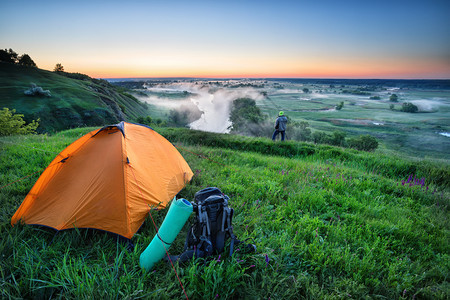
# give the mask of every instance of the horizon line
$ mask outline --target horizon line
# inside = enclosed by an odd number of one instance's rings
[[[356,78],[334,77],[205,77],[201,76],[197,77],[189,76],[164,76],[160,77],[152,76],[147,77],[92,77],[94,78],[107,80],[118,79],[200,79],[219,80],[242,79],[264,80],[273,79],[290,79],[313,80],[439,80],[446,81],[450,80],[450,76],[449,78],[377,78]]]

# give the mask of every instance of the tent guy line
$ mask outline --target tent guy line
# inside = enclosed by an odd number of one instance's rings
[[[189,300],[189,299],[182,283],[176,270],[168,252],[166,247],[165,246],[165,245],[161,238],[160,240],[163,246],[167,256],[175,273],[177,278],[187,300],[188,299]],[[144,199],[144,194],[143,196],[142,191],[138,182],[136,176],[134,172],[133,167],[130,168],[134,178],[136,184],[138,188],[140,194],[142,199]],[[151,214],[151,210],[153,209],[148,203],[148,205],[150,208],[149,213],[148,213],[150,217],[155,228],[157,235],[159,231],[159,230]]]
[[[27,175],[18,179],[7,184],[0,187],[0,191],[1,190],[13,184],[21,181],[35,174],[44,170],[49,167],[54,165],[58,163],[61,163],[61,161],[57,162],[56,163],[45,168],[43,168]]]

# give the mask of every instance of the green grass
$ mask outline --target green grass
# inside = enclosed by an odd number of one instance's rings
[[[231,206],[235,209],[234,230],[240,239],[252,238],[258,249],[257,253],[247,254],[238,251],[230,258],[225,254],[208,261],[197,260],[175,266],[189,299],[363,299],[367,298],[394,299],[448,299],[450,295],[448,279],[450,265],[448,208],[449,200],[449,166],[426,161],[413,161],[399,157],[391,158],[379,153],[362,153],[354,150],[300,143],[273,143],[267,139],[257,139],[168,128],[156,129],[177,146],[196,175],[179,195],[192,201],[194,193],[207,186],[217,186],[230,197]],[[40,172],[0,190],[1,213],[0,218],[0,292],[2,298],[164,298],[184,298],[184,294],[171,267],[163,262],[158,263],[153,272],[145,273],[139,267],[139,256],[155,235],[155,230],[149,219],[131,241],[136,245],[131,253],[113,236],[93,230],[70,230],[57,233],[49,229],[22,225],[11,227],[10,218],[38,177]],[[45,167],[60,150],[93,128],[83,128],[61,132],[53,136],[39,135],[0,138],[0,181],[2,186]],[[182,251],[187,225],[169,251],[174,255]],[[401,184],[412,173],[425,179],[425,186]],[[151,211],[156,224],[161,224],[166,211]]]

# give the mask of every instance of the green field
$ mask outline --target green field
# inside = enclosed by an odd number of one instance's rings
[[[195,174],[192,180],[178,196],[192,200],[195,192],[207,186],[217,186],[230,197],[230,203],[235,210],[234,231],[240,239],[252,238],[258,249],[257,253],[245,254],[238,251],[230,258],[224,254],[207,261],[198,259],[175,267],[189,299],[446,299],[450,298],[449,275],[449,226],[448,215],[450,170],[448,165],[424,160],[419,161],[401,157],[290,141],[280,145],[265,138],[252,138],[201,132],[178,128],[160,128],[156,130],[175,144]],[[70,230],[57,233],[51,229],[21,225],[11,227],[9,220],[42,171],[58,152],[93,128],[83,128],[60,132],[54,135],[36,135],[0,138],[0,201],[2,208],[0,215],[0,294],[3,299],[29,298],[36,299],[60,298],[119,299],[151,298],[162,299],[185,298],[174,272],[168,264],[161,262],[148,274],[139,268],[139,256],[154,236],[156,231],[149,219],[131,241],[136,245],[131,252],[113,236],[92,230]],[[171,255],[182,252],[187,225],[170,250]],[[161,224],[166,211],[151,211],[157,225]],[[410,174],[419,180],[407,182]]]
[[[380,143],[378,151],[387,154],[394,154],[420,158],[437,159],[449,161],[450,137],[444,135],[450,133],[450,91],[448,81],[431,82],[427,81],[390,81],[384,80],[370,81],[338,80],[339,84],[332,84],[333,80],[321,80],[328,83],[313,83],[319,80],[202,80],[165,80],[167,81],[148,80],[146,88],[137,89],[139,100],[153,104],[153,111],[149,114],[155,118],[167,119],[171,109],[178,109],[187,102],[192,105],[210,96],[213,101],[226,103],[231,100],[241,97],[249,97],[255,99],[257,105],[268,118],[274,121],[279,111],[283,110],[292,121],[307,121],[312,131],[323,131],[330,134],[334,131],[344,131],[349,138],[367,134],[375,136]],[[400,111],[403,102],[410,102],[418,106],[419,113],[408,113]],[[389,99],[392,94],[398,95],[398,102],[390,102]],[[342,110],[336,110],[335,106],[341,102],[345,102]],[[129,86],[128,82],[114,84]],[[379,100],[369,99],[376,96]],[[226,110],[220,114],[228,114]],[[308,89],[307,94],[302,89]],[[389,105],[395,105],[392,110]],[[289,138],[289,126],[287,132]]]
[[[449,159],[450,139],[438,133],[450,132],[450,94],[448,90],[412,88],[407,88],[391,90],[386,87],[377,87],[367,95],[355,95],[341,92],[345,90],[356,90],[362,87],[357,85],[332,88],[328,85],[292,84],[286,83],[281,93],[276,90],[270,90],[267,98],[257,102],[264,112],[272,116],[276,116],[278,110],[284,110],[288,116],[297,121],[303,120],[309,122],[312,129],[330,132],[337,130],[345,131],[349,137],[364,134],[371,134],[381,141],[382,149],[386,154],[395,152],[417,157]],[[419,113],[410,114],[400,111],[402,102],[411,102],[419,105]],[[390,102],[389,97],[393,92],[399,96],[399,103]],[[334,107],[341,101],[345,102],[342,110],[335,110]],[[370,100],[371,96],[378,96],[381,100]],[[311,92],[305,94],[301,89],[308,88]],[[394,110],[389,109],[391,104],[395,105]]]

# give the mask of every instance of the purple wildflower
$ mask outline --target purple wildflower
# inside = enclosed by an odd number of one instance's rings
[[[408,178],[408,183],[412,181],[413,181],[413,175],[411,174]]]
[[[265,256],[266,266],[268,266],[270,260],[267,254]]]

